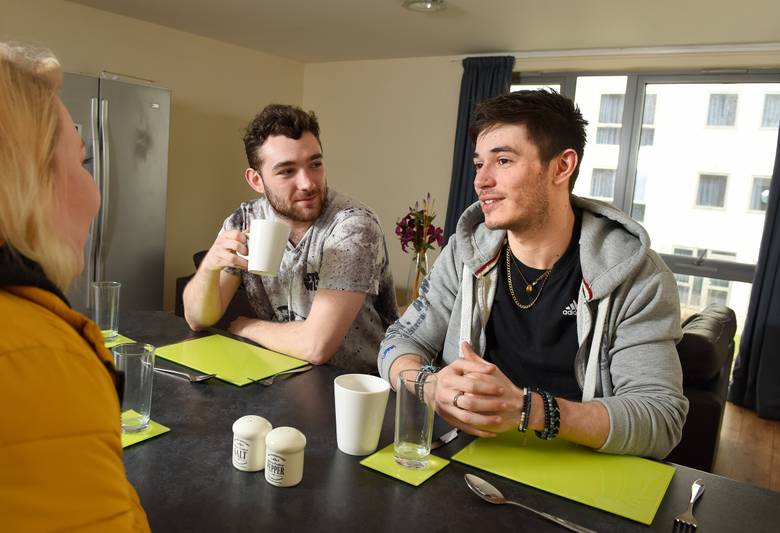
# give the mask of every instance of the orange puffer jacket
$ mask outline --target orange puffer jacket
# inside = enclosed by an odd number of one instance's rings
[[[53,293],[34,287],[0,286],[0,529],[10,532],[64,530],[93,531],[149,531],[148,523],[136,492],[127,480],[122,459],[119,406],[113,375],[106,365],[112,365],[111,356],[103,344],[101,332],[93,322],[71,309]]]

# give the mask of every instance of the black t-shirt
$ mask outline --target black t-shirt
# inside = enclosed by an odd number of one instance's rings
[[[512,283],[517,301],[526,306],[538,295],[536,302],[529,309],[521,309],[515,304],[510,293],[507,272],[507,244],[503,246],[498,265],[498,284],[486,331],[486,348],[485,359],[496,364],[516,386],[535,386],[569,400],[580,400],[582,392],[575,378],[574,361],[578,347],[576,324],[576,302],[582,278],[579,253],[579,239],[582,219],[581,210],[575,209],[575,222],[571,241],[565,253],[554,265],[548,278],[538,281],[530,294],[526,292],[526,285],[518,270],[530,284],[544,274],[544,270],[533,269],[523,264],[509,252]]]

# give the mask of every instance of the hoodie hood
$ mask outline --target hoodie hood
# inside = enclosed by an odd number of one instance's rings
[[[589,291],[588,300],[598,300],[609,294],[619,285],[638,271],[650,249],[650,239],[643,227],[622,211],[608,204],[599,201],[572,196],[573,205],[583,210],[582,228],[580,239],[580,259],[584,284]],[[485,226],[483,213],[477,201],[466,209],[459,220],[456,229],[456,242],[464,262],[475,276],[480,277],[492,269],[506,236],[506,230],[491,230]]]

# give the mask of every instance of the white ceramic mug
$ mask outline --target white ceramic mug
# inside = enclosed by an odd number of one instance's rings
[[[289,225],[282,222],[266,219],[253,219],[250,224],[250,234],[248,242],[248,255],[236,254],[249,261],[248,271],[256,275],[277,276],[291,229]]]
[[[334,389],[337,439],[338,449],[347,454],[359,456],[371,454],[376,450],[383,422],[389,394],[390,387],[388,382],[378,377],[364,374],[344,374],[334,379]]]

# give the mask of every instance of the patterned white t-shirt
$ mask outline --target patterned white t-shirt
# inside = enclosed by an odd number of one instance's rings
[[[322,214],[309,228],[298,244],[294,247],[288,240],[278,275],[274,277],[257,275],[241,270],[229,268],[224,270],[241,277],[250,303],[258,318],[278,322],[307,319],[316,293],[319,288],[367,293],[367,297],[345,338],[344,343],[331,360],[332,364],[352,371],[365,372],[376,371],[376,353],[387,328],[399,317],[384,235],[376,215],[366,206],[329,188]],[[265,196],[249,202],[245,202],[224,222],[221,232],[238,229],[246,232],[253,218],[276,219],[276,215]]]

